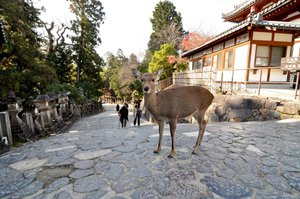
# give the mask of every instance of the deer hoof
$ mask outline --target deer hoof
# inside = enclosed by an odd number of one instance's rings
[[[156,154],[160,153],[160,150],[156,149],[152,152]]]
[[[170,154],[169,156],[168,154],[168,158],[174,158],[174,155]]]

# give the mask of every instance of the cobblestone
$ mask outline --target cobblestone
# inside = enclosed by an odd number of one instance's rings
[[[257,122],[231,123],[212,123],[208,124],[199,153],[195,155],[191,155],[197,136],[198,128],[196,124],[178,124],[175,141],[177,153],[174,159],[167,158],[171,145],[167,124],[164,130],[163,139],[163,146],[161,154],[154,154],[153,150],[158,140],[158,129],[156,124],[149,123],[143,120],[141,126],[135,127],[131,123],[125,128],[118,128],[118,116],[113,105],[104,105],[106,112],[82,119],[76,122],[67,133],[53,136],[14,149],[0,156],[0,198],[8,199],[12,198],[61,199],[90,199],[95,198],[112,199],[142,199],[205,198],[231,198],[250,198],[265,199],[269,198],[300,199],[300,120],[288,120]],[[130,123],[134,120],[130,114]]]

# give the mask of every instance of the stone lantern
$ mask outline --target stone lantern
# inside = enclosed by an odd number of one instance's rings
[[[18,97],[16,97],[14,92],[12,91],[10,91],[8,96],[6,100],[6,102],[8,109],[7,111],[9,115],[10,119],[11,127],[13,135],[14,134],[18,134],[22,133],[22,130],[20,125],[22,122],[23,121],[19,118],[18,113],[19,113],[23,110],[22,106],[22,102],[25,100]]]
[[[33,133],[35,133],[35,111],[36,107],[34,103],[34,99],[31,95],[26,101],[26,102],[23,107],[25,112],[25,113],[22,114],[22,121],[26,123]]]
[[[57,93],[50,92],[46,94],[48,95],[50,99],[49,102],[49,106],[51,107],[50,111],[51,117],[52,118],[56,121],[58,121],[62,120],[62,117],[58,115],[57,109],[58,107],[58,103],[59,95],[55,94]]]
[[[64,114],[65,113],[69,110],[68,103],[69,99],[68,97],[70,93],[71,92],[63,92],[65,93],[61,93],[58,98],[59,110],[59,115],[62,117]]]
[[[49,105],[50,97],[46,94],[40,94],[42,95],[38,95],[34,101],[35,102],[39,112],[40,116],[41,124],[44,129],[46,128],[50,128],[52,126],[51,113],[51,108],[53,108]]]

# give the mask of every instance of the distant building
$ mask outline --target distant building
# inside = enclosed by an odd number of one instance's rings
[[[290,71],[281,70],[281,58],[288,57],[300,57],[300,13],[298,9],[300,6],[300,1],[290,0],[249,0],[235,6],[233,11],[223,14],[224,21],[237,23],[233,27],[223,32],[202,45],[183,53],[182,56],[188,58],[189,62],[189,67],[188,71],[174,75],[174,81],[184,80],[186,84],[200,83],[196,81],[188,82],[188,79],[195,78],[195,73],[202,74],[201,84],[211,87],[212,82],[220,84],[227,81],[248,85],[252,82],[256,82],[260,80],[265,83],[286,83],[290,81]]]

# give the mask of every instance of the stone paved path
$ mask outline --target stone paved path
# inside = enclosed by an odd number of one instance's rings
[[[140,127],[131,126],[118,130],[117,115],[112,105],[105,105],[106,112],[86,118],[75,123],[68,133],[58,135],[32,143],[27,144],[0,156],[0,198],[67,199],[71,198],[94,199],[100,198],[109,199],[131,198],[135,199],[184,198],[190,199],[197,198],[246,198],[269,199],[293,198],[300,199],[300,121],[291,120],[243,123],[209,123],[199,155],[191,155],[192,147],[196,141],[197,131],[197,125],[191,124],[179,124],[176,137],[177,154],[174,159],[167,159],[170,149],[170,138],[167,125],[163,139],[163,147],[161,155],[152,153],[158,139],[157,126],[144,121]]]

